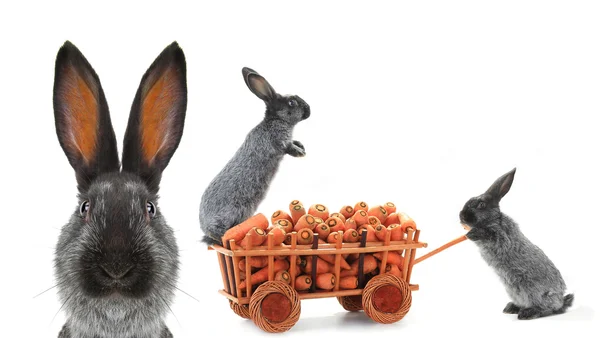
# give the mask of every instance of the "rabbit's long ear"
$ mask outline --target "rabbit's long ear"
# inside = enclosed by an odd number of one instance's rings
[[[260,75],[255,71],[245,66],[242,70],[243,77],[245,82],[250,90],[258,97],[262,100],[266,102],[270,101],[276,97],[276,92],[273,87],[269,84],[265,78]]]
[[[495,200],[499,202],[506,194],[510,190],[514,177],[516,171],[516,167],[514,169],[497,179],[489,188],[486,193],[492,196]]]
[[[136,173],[146,182],[150,191],[157,192],[162,174],[179,144],[183,133],[187,102],[186,65],[184,53],[177,43],[174,42],[162,51],[143,76],[132,106],[123,146],[123,171]]]
[[[106,172],[119,170],[119,161],[116,141],[110,118],[108,106],[98,76],[81,52],[68,40],[60,49],[56,57],[53,99],[56,131],[61,146],[75,171],[79,190],[85,191],[92,180],[100,174]]]

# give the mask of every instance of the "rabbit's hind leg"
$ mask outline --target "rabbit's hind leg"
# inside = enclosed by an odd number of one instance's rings
[[[518,317],[516,317],[520,320],[528,320],[537,318],[542,317],[543,312],[541,308],[534,306],[533,307],[523,308],[518,311]]]

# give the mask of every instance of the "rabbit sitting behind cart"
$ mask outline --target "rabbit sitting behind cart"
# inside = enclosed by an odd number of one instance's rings
[[[496,272],[505,286],[511,300],[504,309],[504,313],[513,314],[518,314],[518,319],[530,319],[563,313],[573,304],[574,294],[565,295],[566,286],[560,272],[542,250],[527,239],[520,230],[516,222],[500,211],[499,202],[509,190],[512,184],[516,168],[496,180],[486,192],[479,196],[471,198],[460,213],[460,220],[469,230],[466,236],[479,247],[482,257]]]
[[[284,156],[288,154],[295,157],[301,157],[305,155],[304,146],[298,141],[292,139],[293,129],[297,123],[306,119],[310,116],[310,107],[303,99],[294,95],[281,95],[276,92],[266,79],[250,68],[244,67],[242,73],[245,82],[249,89],[266,104],[266,110],[264,118],[256,127],[249,132],[244,142],[234,155],[221,171],[209,184],[202,196],[200,205],[199,218],[200,224],[204,234],[203,241],[209,245],[221,243],[221,238],[228,229],[246,220],[255,213],[259,205],[264,198]]]

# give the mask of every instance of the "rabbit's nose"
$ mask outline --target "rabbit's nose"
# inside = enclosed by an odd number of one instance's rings
[[[131,263],[127,265],[101,265],[100,267],[103,272],[109,277],[116,280],[117,279],[121,279],[127,275],[133,268],[134,267]]]
[[[303,119],[306,119],[310,117],[310,108],[307,104],[304,108],[304,112]]]

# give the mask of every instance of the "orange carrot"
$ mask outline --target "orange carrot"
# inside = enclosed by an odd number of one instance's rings
[[[338,237],[339,236],[338,232],[333,232],[328,235],[327,240],[328,243],[337,243]]]
[[[348,218],[345,223],[345,228],[346,230],[351,229],[357,229],[357,225],[355,220],[351,217],[352,218]]]
[[[386,210],[389,218],[389,215],[396,212],[396,207],[394,203],[390,202],[386,202],[383,206]]]
[[[358,241],[359,239],[359,235],[357,231],[353,229],[349,229],[344,232],[343,240],[344,242],[353,243]]]
[[[358,227],[359,226],[369,223],[368,222],[368,215],[366,211],[362,210],[358,210],[352,217],[355,221]]]
[[[292,235],[291,233],[286,233],[284,240],[284,244],[289,245],[291,245]]]
[[[317,288],[325,290],[330,290],[334,288],[336,281],[335,275],[332,273],[324,273],[317,276],[316,283]]]
[[[272,214],[271,219],[272,224],[275,225],[277,220],[283,219],[288,220],[291,222],[292,222],[292,217],[286,212],[282,210],[278,210]]]
[[[390,236],[391,241],[398,241],[403,239],[404,237],[404,233],[403,233],[399,224],[392,224],[388,226],[388,231],[392,232],[391,233],[391,238]]]
[[[335,263],[335,254],[329,254],[325,255],[319,255],[318,257],[325,261],[331,265],[333,270]],[[340,268],[344,270],[348,270],[351,268],[350,266],[343,257],[340,260]]]
[[[377,268],[377,260],[371,254],[367,254],[364,256],[363,269],[363,273],[365,274],[369,273],[373,271]],[[358,276],[358,265],[359,261],[357,260],[351,264],[351,270],[344,270],[340,272],[340,277],[353,276]]]
[[[327,224],[323,223],[316,226],[315,231],[318,235],[321,240],[326,240],[328,235],[330,234],[331,230]]]
[[[359,258],[359,254],[357,253],[353,253],[355,254],[348,254],[346,258],[345,258],[347,262],[351,263],[350,264],[357,260]]]
[[[280,227],[287,233],[289,233],[293,231],[293,224],[291,221],[284,219],[279,219],[281,220],[277,220],[275,224],[276,227]]]
[[[336,217],[340,219],[345,223],[346,219],[346,217],[340,213],[333,213],[329,215],[330,219],[332,217]]]
[[[387,264],[386,267],[386,273],[389,273],[398,277],[402,278],[402,273],[398,266],[393,264]]]
[[[383,241],[385,241],[385,239],[388,229],[383,225],[380,224],[374,228],[375,230],[375,234],[378,240]]]
[[[377,241],[377,237],[376,237],[374,228],[369,224],[365,224],[362,229],[359,230],[359,235],[361,235],[363,230],[363,229],[367,231],[366,240],[368,242],[373,242]]]
[[[261,228],[253,227],[247,234],[245,238],[241,241],[241,246],[245,249],[250,245],[253,247],[262,245],[263,244],[267,237],[267,236],[266,232],[262,229]]]
[[[340,282],[339,283],[340,289],[356,289],[358,286],[358,280],[357,276],[345,276],[347,277],[340,278]]]
[[[290,207],[290,209],[292,220],[292,221],[295,225],[300,218],[300,217],[306,214],[306,211],[303,205],[301,204],[297,204],[292,207]]]
[[[262,213],[258,213],[245,221],[227,230],[222,238],[223,241],[227,242],[232,239],[237,243],[241,242],[252,228],[256,227],[265,231],[269,226],[267,218]]]
[[[359,211],[359,210],[368,211],[368,204],[363,201],[359,202],[354,206],[354,209],[355,213]]]
[[[302,203],[298,200],[294,200],[290,202],[289,206],[290,212],[292,208],[297,205],[302,205]]]
[[[347,219],[353,216],[355,212],[353,207],[348,205],[341,208],[339,213],[340,213]]]
[[[378,206],[371,207],[368,211],[368,215],[370,216],[374,216],[379,219],[379,221],[383,224],[388,216],[387,210],[382,206],[378,205]]]
[[[279,270],[275,275],[274,280],[277,281],[282,281],[288,284],[290,283],[291,279],[291,277],[288,271],[284,270]]]
[[[312,280],[310,276],[306,275],[301,275],[296,278],[295,283],[295,289],[299,291],[304,291],[310,289],[310,288],[312,284]]]
[[[316,217],[318,217],[324,220],[328,218],[329,216],[329,211],[327,207],[322,204],[313,204],[315,205],[311,205],[308,211],[308,214],[310,214]]]
[[[325,222],[324,221],[323,219],[319,217],[315,217],[315,221],[317,225]]]
[[[388,254],[387,259],[387,263],[397,265],[401,270],[403,266],[404,257],[403,259],[402,255],[395,251],[389,251]],[[378,252],[373,254],[373,256],[379,260],[382,260],[383,256],[383,252]]]
[[[268,265],[268,257],[266,256],[257,256],[255,257],[246,258],[250,260],[250,266],[253,268],[262,268]],[[246,259],[241,259],[238,265],[238,266],[241,271],[245,271]]]
[[[297,243],[300,244],[312,244],[313,240],[314,234],[312,230],[307,228],[302,228],[304,229],[300,229],[297,233]]]
[[[369,224],[374,228],[378,225],[382,224],[378,217],[373,216],[369,216],[368,219]]]
[[[407,233],[406,232],[408,228],[412,228],[413,230],[417,230],[417,228],[415,222],[405,213],[400,212],[402,213],[399,213],[400,223],[402,230],[403,233]]]
[[[285,238],[286,233],[284,229],[281,227],[276,227],[272,229],[269,233],[273,233],[273,245],[276,246],[280,246],[283,242]],[[265,242],[268,243],[268,240]]]
[[[325,222],[329,227],[331,231],[332,232],[343,231],[345,230],[344,223],[342,220],[336,217],[329,217]]]
[[[386,226],[388,226],[392,224],[400,224],[400,222],[399,215],[396,213],[390,213],[383,224]]]
[[[305,214],[300,217],[297,221],[294,226],[294,231],[298,232],[300,229],[307,228],[311,230],[313,230],[316,224],[316,222],[315,217],[309,214]]]
[[[297,259],[297,263],[302,267],[304,272],[308,274],[312,273],[312,263],[313,259],[312,256],[307,256],[305,257],[298,257]],[[317,274],[320,274],[328,272],[332,269],[329,263],[322,259],[318,257],[317,258],[317,263],[316,270]]]
[[[268,275],[269,269],[268,265],[255,273],[251,274],[251,285],[256,285],[256,284],[264,282],[268,280]],[[289,262],[286,260],[275,260],[273,265],[275,273],[283,270],[287,270],[289,267]],[[247,280],[245,280],[238,285],[238,288],[245,289]]]

